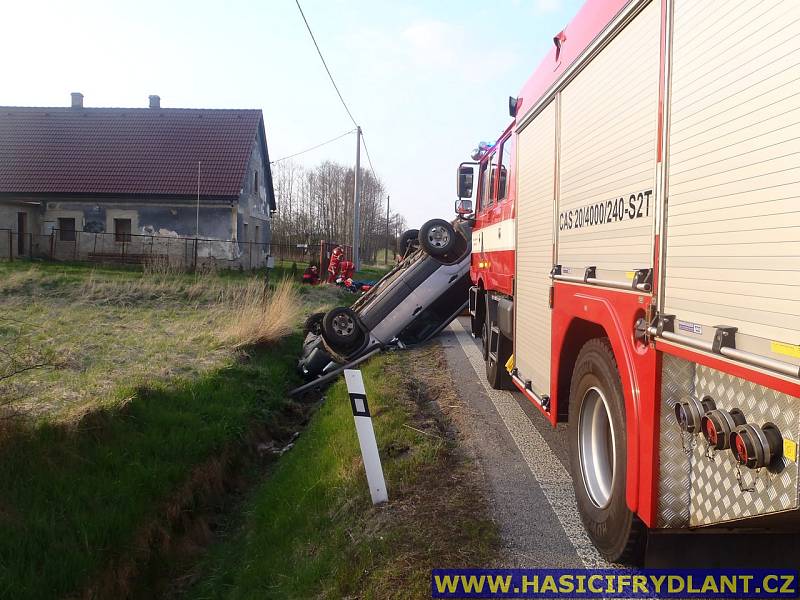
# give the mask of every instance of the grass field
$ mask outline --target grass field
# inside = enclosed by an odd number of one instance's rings
[[[346,388],[341,379],[328,391],[326,400],[291,452],[282,457],[271,477],[249,499],[242,522],[233,524],[227,537],[197,569],[198,582],[185,596],[196,599],[295,598],[429,598],[431,568],[489,566],[496,557],[498,538],[494,523],[489,519],[485,496],[476,483],[475,467],[459,448],[450,420],[436,408],[458,405],[440,347],[426,349],[382,355],[368,362],[362,369],[389,493],[390,503],[375,507],[371,504]]]
[[[149,272],[46,263],[36,264],[21,262],[0,263],[0,347],[14,347],[49,365],[0,382],[0,406],[36,418],[77,418],[85,411],[119,401],[114,391],[181,377],[196,377],[227,365],[238,355],[229,334],[231,326],[240,322],[246,303],[252,308],[263,287],[259,278],[235,272],[212,274],[184,274],[169,272]],[[292,326],[299,320],[300,311],[340,302],[341,294],[337,289],[321,287],[301,295],[302,303],[288,302],[282,311]]]
[[[236,272],[194,274],[17,262],[0,267],[0,599],[149,597],[228,598],[415,598],[428,596],[430,568],[489,565],[497,550],[497,535],[469,458],[461,451],[446,408],[458,405],[440,347],[374,357],[363,369],[390,496],[388,505],[371,506],[344,382],[330,387],[320,408],[316,398],[290,401],[285,392],[299,382],[294,368],[302,341],[298,328],[304,313],[352,301],[353,296],[331,286],[304,287],[275,281],[265,298],[260,277]],[[35,367],[11,377],[3,377],[24,363]]]
[[[287,401],[285,391],[297,381],[294,368],[301,341],[296,329],[303,311],[341,302],[340,291],[327,286],[299,291],[291,285],[262,299],[263,281],[235,273],[193,275],[18,262],[0,264],[0,373],[8,375],[22,364],[43,365],[0,380],[3,411],[0,421],[0,597],[51,598],[79,595],[108,598],[125,594],[132,581],[142,586],[148,570],[196,535],[208,537],[202,516],[244,471],[254,448],[284,443],[305,419],[310,407]]]

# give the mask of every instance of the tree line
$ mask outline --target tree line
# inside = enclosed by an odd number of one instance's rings
[[[325,161],[311,169],[288,160],[271,165],[277,208],[272,223],[272,243],[289,245],[300,244],[317,244],[324,241],[353,246],[354,182],[355,168],[332,161]],[[383,249],[387,247],[387,196],[384,184],[369,171],[361,169],[360,219],[360,247],[362,261],[375,263],[377,258],[383,259]],[[397,212],[391,212],[388,217],[390,253],[396,248],[397,239],[406,228],[405,218]]]

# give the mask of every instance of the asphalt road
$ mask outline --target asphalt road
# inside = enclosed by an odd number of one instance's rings
[[[464,405],[459,420],[469,450],[473,455],[482,473],[491,498],[492,509],[508,551],[501,567],[597,568],[613,566],[602,558],[588,539],[577,512],[569,469],[565,424],[553,429],[543,416],[521,393],[493,390],[486,381],[480,345],[468,332],[469,320],[463,317],[450,324],[439,337],[445,352],[451,374]],[[800,534],[768,535],[731,530],[703,530],[696,532],[664,532],[649,536],[645,567],[775,567],[796,568],[800,567]]]

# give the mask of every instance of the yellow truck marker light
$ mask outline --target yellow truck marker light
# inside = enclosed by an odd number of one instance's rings
[[[771,341],[771,348],[772,352],[788,356],[795,358],[800,358],[800,345],[797,345],[774,341]]]
[[[783,456],[787,459],[793,462],[797,462],[797,443],[790,439],[784,437],[783,444]]]

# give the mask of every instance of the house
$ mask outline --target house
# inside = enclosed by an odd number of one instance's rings
[[[55,258],[142,257],[153,255],[209,257],[231,266],[263,264],[269,252],[271,214],[276,209],[262,110],[161,109],[159,96],[150,96],[149,108],[86,108],[81,94],[73,92],[70,107],[0,107],[0,255],[50,255]]]

